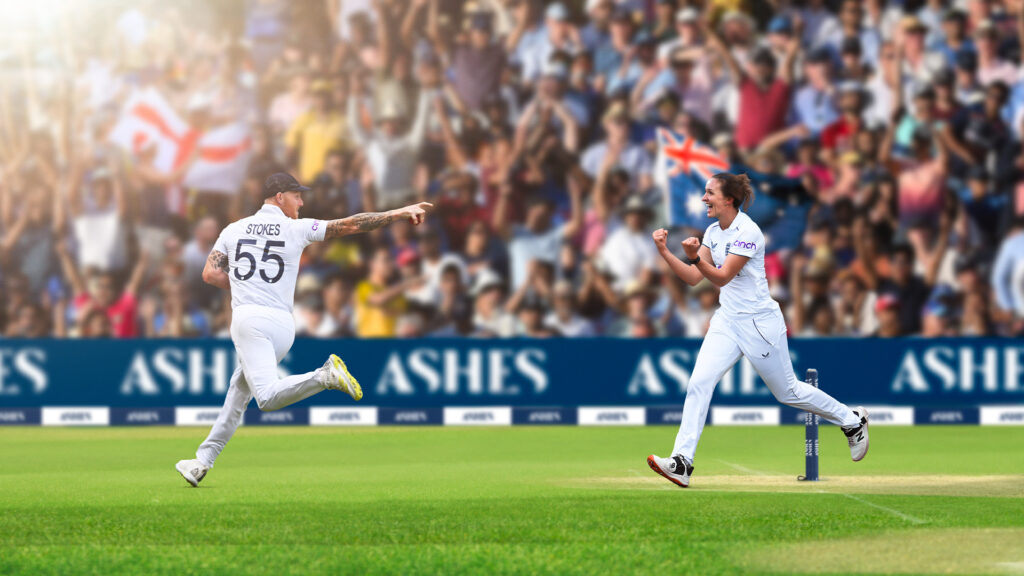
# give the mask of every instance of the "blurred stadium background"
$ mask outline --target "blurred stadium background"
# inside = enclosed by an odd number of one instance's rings
[[[633,573],[659,571],[698,573],[1021,573],[1023,428],[954,425],[1024,424],[1024,93],[1022,0],[566,0],[180,0],[0,1],[0,425],[156,425],[98,429],[0,428],[0,573]],[[719,295],[712,285],[684,286],[662,265],[649,234],[667,226],[673,244],[707,227],[700,195],[706,175],[724,169],[751,174],[758,195],[749,213],[767,234],[767,280],[787,319],[797,374],[817,367],[823,388],[843,401],[868,405],[873,426],[871,455],[854,466],[837,429],[822,428],[822,483],[802,485],[803,430],[791,426],[745,429],[719,425],[803,423],[798,412],[778,405],[745,361],[718,385],[692,488],[682,494],[645,469],[644,456],[667,448],[679,420],[688,377]],[[279,412],[248,411],[244,427],[198,491],[187,490],[170,465],[191,453],[205,429],[216,418],[234,362],[228,295],[202,283],[200,272],[221,227],[258,209],[264,177],[281,169],[312,187],[301,216],[328,219],[427,199],[438,207],[424,227],[397,224],[372,234],[312,245],[305,252],[293,311],[299,336],[281,371],[304,371],[335,351],[346,359],[367,393],[357,406],[328,391]],[[497,424],[498,428],[411,426]]]
[[[313,188],[302,214],[327,219],[423,199],[439,206],[428,229],[395,228],[309,248],[300,277],[295,314],[299,335],[310,337],[702,337],[717,293],[710,284],[689,289],[665,271],[648,236],[655,227],[670,226],[678,239],[707,225],[687,188],[669,182],[656,137],[659,127],[714,149],[732,170],[752,172],[759,188],[751,214],[769,235],[768,277],[795,336],[1014,336],[1024,330],[1024,154],[1021,147],[1024,84],[1019,77],[1020,2],[983,0],[897,2],[592,0],[561,3],[497,0],[134,2],[130,1],[4,3],[2,22],[0,262],[4,296],[0,325],[6,338],[226,337],[230,314],[225,295],[202,283],[199,272],[222,225],[256,210],[263,177],[287,169]]]

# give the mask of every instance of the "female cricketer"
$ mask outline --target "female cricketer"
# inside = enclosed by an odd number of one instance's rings
[[[666,246],[668,232],[661,228],[652,235],[661,256],[677,276],[692,286],[706,278],[720,289],[720,307],[713,316],[690,378],[680,427],[671,457],[649,456],[647,460],[652,470],[683,488],[688,486],[697,445],[704,425],[715,385],[742,355],[748,359],[776,398],[784,404],[813,413],[841,427],[847,437],[853,461],[861,461],[868,449],[868,415],[863,407],[851,409],[813,386],[797,380],[791,363],[784,320],[779,306],[770,296],[764,267],[765,239],[759,227],[743,211],[753,199],[753,191],[748,176],[719,173],[708,180],[702,200],[707,207],[707,215],[718,220],[707,228],[702,242],[693,236],[682,242],[687,259],[679,260]]]

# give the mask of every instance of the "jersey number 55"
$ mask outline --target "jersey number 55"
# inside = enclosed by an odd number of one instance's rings
[[[258,241],[254,239],[240,239],[236,245],[234,274],[235,278],[241,281],[246,281],[253,277],[257,270],[258,266],[255,255],[244,250],[248,246],[256,246]],[[260,261],[264,263],[273,263],[276,267],[276,272],[273,276],[269,276],[266,271],[270,266],[259,269],[259,275],[262,280],[268,283],[276,283],[282,278],[284,271],[284,261],[280,255],[270,252],[274,248],[279,247],[283,249],[285,245],[284,241],[267,240],[264,246]],[[249,260],[248,269],[243,275],[240,264],[242,260]]]

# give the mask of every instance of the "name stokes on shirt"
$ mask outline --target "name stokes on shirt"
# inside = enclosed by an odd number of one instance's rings
[[[249,223],[246,228],[246,234],[265,236],[280,236],[281,224],[259,223]],[[316,226],[312,229],[316,230]]]

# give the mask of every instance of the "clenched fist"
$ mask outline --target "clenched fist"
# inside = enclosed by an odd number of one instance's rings
[[[684,251],[689,259],[696,259],[701,245],[700,240],[695,237],[690,237],[681,242]]]
[[[659,251],[663,250],[667,248],[667,238],[668,234],[667,230],[663,229],[659,229],[652,232],[652,237],[656,246]]]

